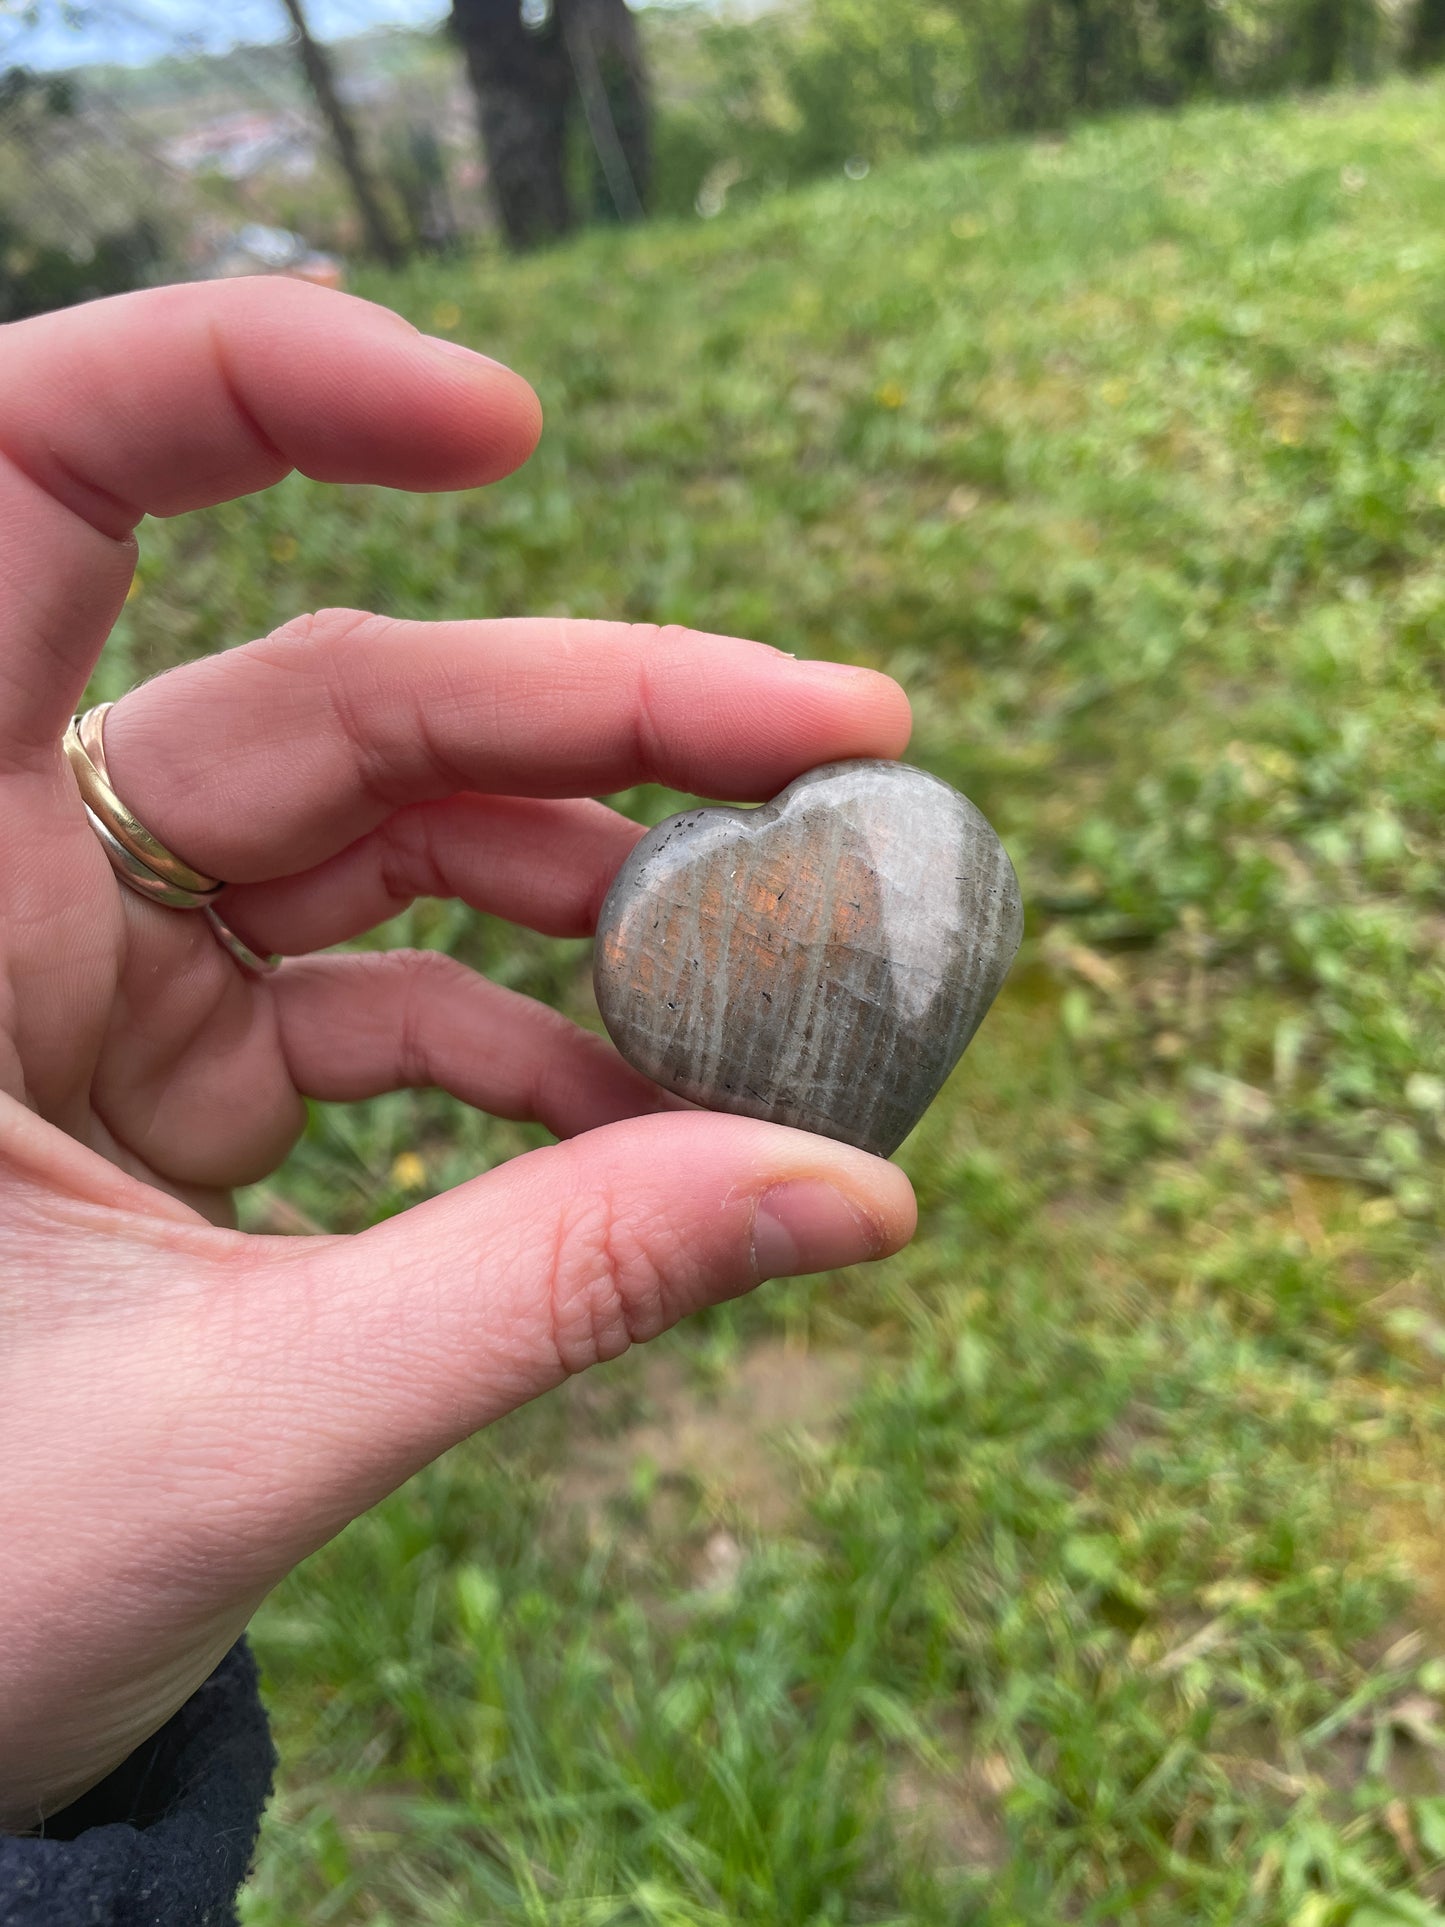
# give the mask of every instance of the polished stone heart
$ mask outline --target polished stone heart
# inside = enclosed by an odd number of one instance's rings
[[[1022,909],[1015,871],[993,829],[971,802],[940,780],[909,766],[859,760],[815,768],[762,808],[704,807],[673,816],[642,838],[614,880],[600,914],[595,955],[596,995],[606,1027],[624,1058],[663,1086],[710,1108],[797,1126],[888,1156],[916,1124],[975,1033],[1008,971],[1022,935]]]

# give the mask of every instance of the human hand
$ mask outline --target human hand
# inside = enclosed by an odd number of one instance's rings
[[[898,754],[908,735],[907,700],[886,677],[796,661],[750,642],[599,621],[406,622],[331,610],[134,690],[109,714],[105,745],[116,792],[185,861],[230,883],[219,907],[247,942],[289,958],[272,977],[245,974],[201,918],[147,903],[120,887],[88,822],[59,743],[132,578],[134,525],[268,486],[294,467],[317,479],[443,490],[496,480],[528,457],[540,428],[537,400],[517,376],[346,297],[270,280],[154,291],[0,329],[0,1464],[0,1827],[24,1830],[91,1787],[185,1702],[289,1567],[448,1446],[567,1376],[765,1278],[884,1255],[912,1233],[912,1195],[900,1171],[858,1151],[781,1127],[680,1109],[593,1036],[435,954],[304,955],[376,925],[418,894],[451,896],[551,934],[589,933],[604,890],[639,831],[592,797],[647,779],[706,794],[758,800],[823,760]],[[303,1097],[345,1100],[431,1083],[489,1112],[538,1119],[567,1142],[530,1154],[353,1238],[248,1238],[227,1227],[229,1191],[274,1169],[299,1133]]]

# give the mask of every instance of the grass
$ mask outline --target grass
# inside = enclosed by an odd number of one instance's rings
[[[1016,856],[1031,924],[1012,982],[948,1089],[901,1153],[922,1200],[919,1242],[879,1271],[769,1287],[460,1448],[304,1566],[255,1622],[284,1766],[244,1911],[249,1927],[785,1923],[1237,1923],[1345,1927],[1445,1921],[1445,1595],[1441,1179],[1445,1124],[1445,561],[1445,89],[1399,83],[1375,94],[1086,127],[1063,142],[950,153],[699,225],[589,238],[541,260],[423,267],[366,290],[525,369],[545,398],[550,430],[532,466],[488,495],[416,500],[300,483],[146,535],[139,587],[102,674],[103,691],[331,600],[422,616],[559,610],[687,622],[886,666],[910,688],[920,720],[913,755],[979,801]],[[347,1113],[318,1110],[292,1164],[245,1204],[257,1226],[358,1226],[525,1147],[533,1136],[410,1093]],[[587,953],[426,904],[404,931],[586,1016]]]

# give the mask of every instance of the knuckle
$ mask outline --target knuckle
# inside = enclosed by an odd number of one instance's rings
[[[378,967],[392,971],[405,981],[423,981],[432,987],[458,979],[467,974],[464,966],[446,952],[417,947],[403,947],[377,953]]]
[[[399,809],[386,818],[376,832],[381,880],[389,900],[400,909],[418,897],[452,897],[451,877],[433,833],[435,818],[426,805]]]
[[[430,764],[434,794],[441,795],[464,786],[463,776],[433,742],[428,709],[406,669],[404,650],[408,626],[390,616],[338,606],[296,616],[253,648],[273,667],[306,676],[333,736],[345,749],[363,794],[389,812],[413,799],[416,784],[405,768],[420,755]]]
[[[651,626],[651,631],[648,639],[651,654],[659,659],[668,660],[678,657],[693,657],[697,647],[697,634],[682,623],[670,622]]]
[[[555,1130],[560,1138],[574,1134],[566,1121],[574,1115],[592,1080],[610,1073],[616,1057],[609,1045],[579,1028],[567,1017],[550,1007],[529,1002],[526,1009],[529,1044],[521,1096],[524,1115]]]
[[[657,695],[657,676],[659,665],[665,665],[669,659],[669,638],[686,633],[671,625],[653,630],[651,646],[641,649],[637,655],[634,679],[633,745],[635,760],[640,768],[656,776],[669,768],[667,749],[668,732],[660,717]]]
[[[382,625],[386,619],[367,611],[344,607],[329,607],[296,615],[269,633],[265,640],[268,648],[286,651],[325,652],[343,646],[369,625]]]
[[[375,966],[396,991],[398,1005],[396,1023],[397,1076],[403,1088],[423,1087],[434,1083],[433,1042],[447,1027],[438,1023],[438,1014],[472,978],[466,966],[442,952],[417,949],[403,949],[384,953]]]
[[[625,1352],[631,1345],[655,1338],[674,1322],[668,1263],[657,1247],[666,1244],[660,1228],[632,1222],[604,1189],[579,1193],[558,1212],[554,1228],[547,1305],[550,1344],[564,1373],[573,1374]]]
[[[324,704],[332,730],[347,749],[365,793],[387,802],[386,764],[364,719],[371,704],[374,680],[357,645],[384,640],[393,623],[371,612],[346,608],[328,608],[294,617],[253,650],[271,669],[301,674]]]

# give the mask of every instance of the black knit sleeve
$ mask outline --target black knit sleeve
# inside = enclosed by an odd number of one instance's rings
[[[243,1640],[169,1722],[92,1791],[47,1821],[41,1835],[0,1837],[0,1927],[234,1927],[236,1895],[248,1872],[275,1762],[252,1655]]]

